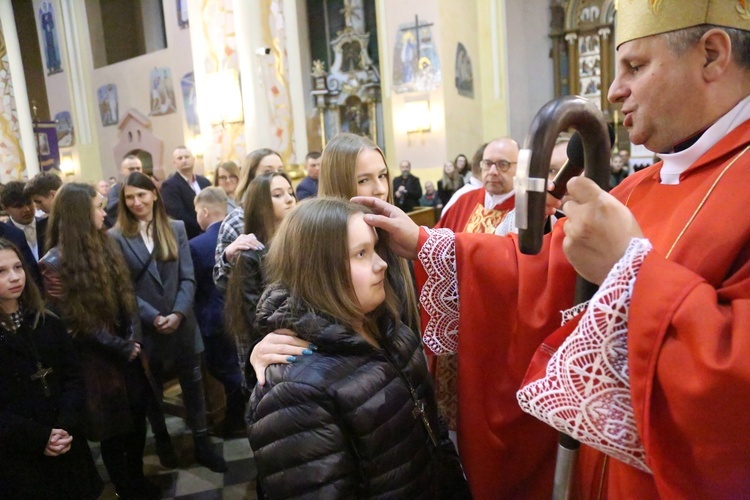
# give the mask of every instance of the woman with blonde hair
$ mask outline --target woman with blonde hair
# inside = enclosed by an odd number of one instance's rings
[[[454,193],[464,185],[464,180],[453,163],[449,161],[445,161],[443,168],[443,174],[442,179],[437,182],[437,191],[440,202],[440,209],[450,200]]]
[[[118,246],[106,233],[104,227],[104,198],[89,184],[70,183],[63,186],[57,193],[53,202],[47,234],[49,250],[40,262],[46,290],[51,302],[59,311],[74,339],[82,359],[87,405],[86,438],[101,442],[102,459],[118,495],[127,498],[138,497],[159,498],[160,490],[144,478],[142,459],[146,437],[146,413],[149,402],[154,402],[154,395],[143,365],[141,326],[137,316],[136,300],[127,267]]]
[[[214,283],[221,290],[225,290],[234,259],[239,251],[248,250],[259,250],[263,248],[263,244],[252,234],[243,234],[244,224],[244,207],[250,183],[258,175],[271,172],[282,172],[284,167],[280,155],[276,152],[267,148],[261,148],[251,152],[243,159],[241,180],[235,192],[235,198],[239,205],[227,215],[219,230],[218,241],[215,256],[216,262],[213,272]]]
[[[165,361],[173,361],[177,369],[189,426],[194,434],[195,458],[198,463],[216,472],[226,472],[225,460],[212,450],[208,433],[203,385],[200,367],[200,354],[204,348],[193,309],[195,286],[193,265],[183,222],[169,219],[160,196],[152,181],[144,174],[135,171],[126,178],[120,195],[117,224],[109,232],[119,244],[132,277],[144,336],[144,348],[150,359],[154,377],[161,388],[164,382],[163,374]],[[163,419],[150,412],[149,416],[154,432],[158,454],[164,466],[175,467],[177,460]],[[163,391],[159,390],[159,399],[163,398]]]

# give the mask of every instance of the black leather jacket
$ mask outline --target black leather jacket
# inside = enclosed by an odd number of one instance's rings
[[[311,356],[302,356],[296,363],[269,366],[266,373],[267,383],[254,389],[248,409],[249,440],[254,454],[262,487],[268,498],[439,498],[437,452],[439,441],[447,442],[447,432],[439,429],[437,406],[419,336],[404,326],[389,320],[381,322],[382,348],[375,348],[360,336],[328,318],[296,304],[284,288],[274,285],[263,292],[257,312],[257,326],[262,334],[280,327],[290,328],[302,338],[317,344],[318,350]]]

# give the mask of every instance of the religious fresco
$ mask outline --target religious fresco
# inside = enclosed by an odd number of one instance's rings
[[[201,0],[200,21],[202,25],[202,31],[205,35],[204,39],[206,54],[204,63],[207,74],[215,73],[228,69],[239,70],[236,32],[234,24],[234,17],[233,2],[229,0]],[[241,160],[246,154],[245,126],[243,122],[222,124],[211,127],[210,143],[218,146],[220,158],[237,161]],[[194,128],[188,123],[190,129],[196,134],[199,127]],[[183,86],[183,99],[186,99],[185,88]],[[211,95],[206,97],[211,100]],[[241,102],[236,106],[242,106]]]
[[[473,72],[471,60],[466,49],[463,44],[459,42],[457,46],[455,66],[455,83],[458,94],[467,97],[474,98]]]
[[[579,93],[590,100],[601,110],[601,57],[599,37],[595,32],[578,38],[578,48],[579,62],[578,67]]]
[[[400,24],[396,37],[393,60],[393,89],[395,93],[416,92],[424,92],[434,90],[440,87],[442,76],[440,62],[433,39],[432,29],[433,23],[429,23],[415,16],[414,21]]]
[[[197,111],[196,96],[194,72],[189,72],[182,77],[180,81],[185,111],[185,116],[188,128],[195,134],[199,134],[200,132],[199,120]]]
[[[188,8],[188,0],[176,0],[176,4],[178,25],[182,29],[186,29],[189,27]]]
[[[9,66],[9,61],[1,24],[0,26],[0,164],[3,168],[0,172],[0,181],[4,182],[21,179],[25,171],[25,161],[22,147],[20,142],[21,138],[20,131]]]
[[[159,116],[174,113],[176,110],[176,104],[171,75],[171,69],[167,67],[155,68],[150,72],[150,116]]]
[[[285,164],[296,164],[298,160],[294,148],[294,127],[291,98],[289,90],[289,64],[286,46],[287,42],[284,19],[283,0],[262,0],[261,5],[261,13],[264,43],[272,50],[269,55],[261,56],[261,74],[267,93],[270,110],[271,125],[273,132],[271,137],[274,142],[270,147],[279,152]]]
[[[115,84],[107,84],[100,87],[97,92],[97,97],[102,125],[104,127],[115,125],[117,125],[119,120],[119,114],[118,107],[119,105],[117,87]]]
[[[56,123],[57,140],[59,147],[71,147],[75,145],[75,136],[72,118],[70,112],[66,111],[56,113],[54,120]]]
[[[58,36],[53,6],[50,1],[45,0],[41,4],[39,11],[39,26],[41,27],[43,43],[42,50],[47,68],[47,75],[49,76],[63,71],[62,69],[60,51],[58,41]]]

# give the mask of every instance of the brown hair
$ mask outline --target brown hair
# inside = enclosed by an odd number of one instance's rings
[[[243,160],[241,170],[241,179],[235,192],[235,199],[239,201],[243,200],[245,193],[248,188],[251,181],[255,178],[257,170],[264,157],[271,155],[275,155],[281,158],[280,154],[273,150],[268,148],[261,148],[248,153]]]
[[[47,311],[39,289],[29,273],[29,270],[20,253],[19,249],[11,242],[3,238],[0,238],[0,250],[12,250],[21,263],[25,276],[25,285],[18,302],[22,305],[24,313],[33,312],[36,316],[35,321],[40,316],[44,316]],[[8,331],[13,331],[16,329],[10,316],[0,308],[0,327]]]
[[[268,246],[276,231],[276,224],[271,196],[271,182],[276,177],[282,177],[292,184],[287,174],[282,172],[272,172],[255,177],[250,184],[244,203],[245,234],[253,233],[259,241]],[[239,262],[234,267],[228,281],[226,295],[226,316],[230,331],[235,335],[252,331],[253,325],[247,323],[247,319],[244,312],[243,304],[245,300],[243,289],[247,278],[246,267]],[[245,258],[240,254],[240,259]],[[297,195],[293,193],[295,200]],[[247,353],[240,353],[244,356]]]
[[[63,186],[57,193],[53,202],[48,225],[48,248],[59,247],[61,254],[60,277],[64,287],[64,299],[58,301],[64,319],[75,334],[87,334],[96,329],[104,328],[114,331],[124,313],[128,318],[136,314],[136,305],[131,279],[123,257],[116,243],[102,230],[96,228],[93,221],[93,200],[98,194],[91,185],[79,183],[71,183]]]
[[[319,181],[319,196],[339,197],[348,200],[357,195],[356,162],[361,151],[365,148],[376,151],[382,156],[385,164],[385,158],[381,149],[372,141],[368,138],[348,133],[339,133],[328,143],[323,151]],[[408,262],[392,253],[387,253],[388,268],[387,273],[391,284],[397,292],[397,296],[404,297],[404,306],[402,306],[402,319],[413,331],[419,331],[419,313],[415,287]],[[386,178],[389,186],[388,202],[393,204],[393,191],[389,172]]]
[[[362,313],[352,282],[349,260],[348,233],[349,218],[356,213],[370,213],[364,206],[337,198],[318,197],[306,201],[293,209],[281,224],[264,264],[268,284],[280,284],[289,290],[290,296],[301,304],[335,319],[339,323],[350,328],[363,325],[366,331],[380,340],[376,323],[381,314],[389,314],[394,320],[399,321],[396,292],[387,278],[385,303],[369,314]],[[388,261],[387,255],[391,252],[381,238],[376,248],[381,257]]]
[[[357,159],[362,149],[368,149],[376,151],[383,157],[383,161],[387,165],[384,154],[380,148],[369,138],[349,133],[339,133],[326,146],[322,155],[319,183],[319,196],[333,196],[349,199],[357,195],[357,181],[355,172]],[[393,204],[393,195],[390,174],[387,170],[387,178],[389,189],[388,202]]]
[[[117,222],[115,227],[119,229],[125,237],[133,238],[140,234],[139,221],[126,205],[125,196],[125,188],[129,186],[154,192],[156,196],[153,206],[153,218],[150,224],[153,230],[154,252],[154,258],[158,261],[174,261],[178,259],[178,242],[170,225],[166,210],[159,194],[152,180],[145,174],[138,172],[133,172],[126,178],[120,191]]]
[[[240,171],[237,165],[234,161],[223,161],[217,165],[214,175],[214,186],[219,186],[219,170],[223,169],[228,172],[229,176],[235,176],[239,180],[240,175]]]

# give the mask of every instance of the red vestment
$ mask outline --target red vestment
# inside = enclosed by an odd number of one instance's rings
[[[730,132],[682,174],[678,185],[660,185],[659,164],[630,176],[611,193],[630,208],[653,247],[640,269],[633,292],[628,327],[628,360],[631,394],[637,424],[652,476],[609,457],[602,472],[604,455],[583,445],[577,473],[579,497],[596,499],[602,492],[611,498],[690,497],[732,498],[750,494],[750,225],[750,211],[744,208],[750,175],[750,120]],[[575,273],[562,252],[564,219],[545,239],[541,254],[529,257],[518,252],[517,238],[478,234],[457,234],[455,245],[459,294],[459,449],[474,498],[550,498],[557,432],[519,410],[515,395],[534,352],[546,337],[560,328],[560,311],[572,307]],[[422,229],[420,248],[428,238]],[[572,331],[575,321],[561,328]]]
[[[448,228],[456,232],[493,233],[508,212],[514,208],[515,197],[511,197],[490,210],[484,208],[486,191],[483,187],[465,193],[446,211],[442,215],[435,228]]]

